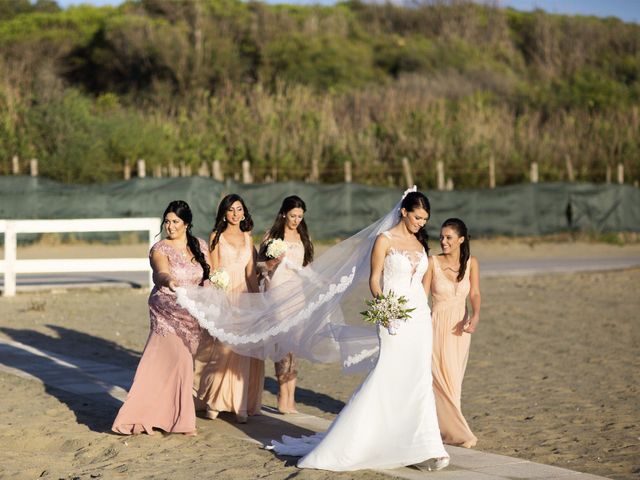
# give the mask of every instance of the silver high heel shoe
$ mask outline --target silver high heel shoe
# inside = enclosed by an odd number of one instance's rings
[[[440,457],[436,458],[431,458],[417,464],[415,464],[412,466],[422,471],[438,471],[443,469],[447,467],[450,463],[449,457]]]

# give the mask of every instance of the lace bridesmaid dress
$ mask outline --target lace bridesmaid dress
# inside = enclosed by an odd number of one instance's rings
[[[471,266],[468,262],[464,277],[460,282],[450,280],[441,269],[438,258],[433,256],[434,274],[431,287],[432,299],[433,346],[432,363],[433,385],[440,428],[443,440],[446,444],[463,446],[469,448],[475,446],[477,441],[461,411],[461,397],[462,383],[467,363],[471,339],[471,335],[466,333],[458,334],[455,327],[467,317],[466,300],[470,290],[469,270]]]
[[[264,361],[235,353],[228,347],[204,331],[195,359],[195,377],[194,386],[196,397],[212,410],[232,412],[239,416],[255,415],[261,412],[264,378]],[[237,248],[225,239],[224,234],[220,234],[219,249],[220,267],[229,274],[230,281],[227,293],[231,301],[240,293],[248,291],[245,269],[251,260],[254,250],[251,236],[245,232],[243,248]]]
[[[150,333],[126,400],[120,409],[112,427],[113,432],[124,434],[153,433],[154,427],[169,432],[187,433],[196,431],[196,419],[191,387],[193,383],[193,356],[199,343],[201,330],[196,320],[183,308],[176,304],[175,294],[165,287],[159,288],[157,286],[152,289],[148,302],[150,314]],[[159,252],[167,257],[171,273],[179,286],[197,285],[201,282],[203,273],[201,265],[183,255],[163,240],[153,246],[149,255]],[[207,243],[200,239],[200,247],[203,252],[207,252]]]
[[[326,432],[300,438],[283,437],[282,442],[273,441],[271,448],[281,455],[305,456],[297,462],[299,467],[337,471],[350,471],[364,469],[388,469],[415,464],[433,458],[448,457],[440,437],[432,387],[430,359],[431,355],[432,333],[429,308],[422,280],[428,268],[428,257],[424,251],[407,252],[391,249],[385,257],[383,271],[383,291],[405,296],[408,300],[407,308],[415,308],[407,321],[401,321],[396,334],[392,335],[384,328],[378,328],[380,350],[376,365],[353,395]]]

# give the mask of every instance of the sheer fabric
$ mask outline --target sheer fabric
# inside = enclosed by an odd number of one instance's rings
[[[362,325],[357,312],[363,309],[365,298],[369,297],[368,282],[370,270],[370,254],[376,237],[396,224],[399,218],[400,201],[388,214],[368,227],[331,248],[308,266],[301,268],[291,263],[285,265],[296,273],[288,280],[264,292],[239,294],[233,303],[229,302],[224,292],[210,287],[184,287],[177,290],[178,302],[190,312],[204,329],[238,353],[264,359],[280,360],[289,352],[314,362],[341,362],[344,369],[356,371],[371,368],[379,350],[376,327]],[[344,310],[352,324],[345,322]]]

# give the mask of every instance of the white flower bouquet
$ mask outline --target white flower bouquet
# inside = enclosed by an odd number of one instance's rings
[[[366,322],[379,325],[387,329],[390,335],[395,335],[397,330],[400,320],[405,320],[409,318],[409,313],[415,310],[415,308],[404,308],[408,301],[404,296],[397,297],[393,291],[389,291],[386,295],[382,294],[369,301],[365,301],[368,307],[366,311],[360,312]]]
[[[225,290],[229,286],[230,280],[229,274],[224,270],[219,268],[213,271],[209,277],[210,282],[218,289]]]
[[[267,246],[266,252],[266,256],[270,258],[277,258],[286,252],[288,248],[287,244],[284,240],[275,238],[270,240]]]

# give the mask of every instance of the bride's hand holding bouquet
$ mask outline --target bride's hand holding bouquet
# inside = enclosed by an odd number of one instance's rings
[[[416,308],[404,308],[408,301],[404,296],[397,297],[393,291],[390,291],[386,294],[380,294],[370,301],[366,301],[368,309],[362,312],[360,312],[366,322],[379,325],[387,329],[390,335],[395,335],[400,324],[400,319],[405,321],[410,318],[410,314]]]

